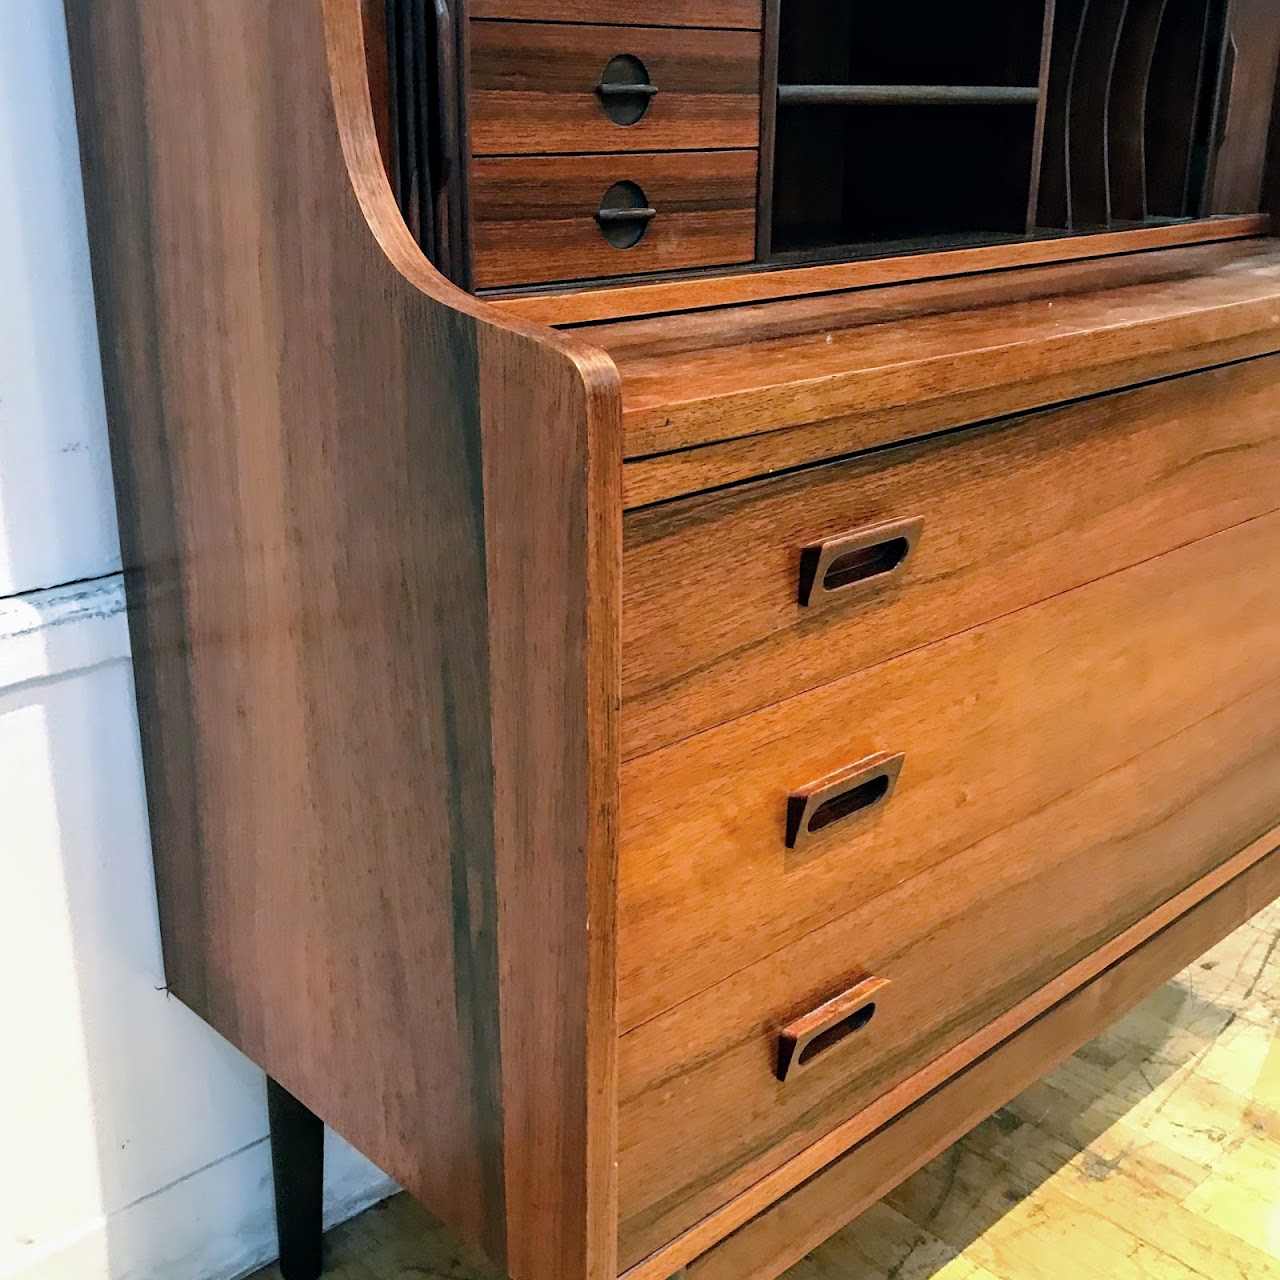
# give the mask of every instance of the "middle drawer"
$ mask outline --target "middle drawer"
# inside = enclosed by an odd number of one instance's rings
[[[1280,416],[1275,399],[1280,357],[1267,357],[886,450],[627,514],[625,525],[623,632],[624,754],[634,756],[1154,556],[1280,506]],[[880,528],[879,540],[836,563],[833,587],[799,603],[805,550]]]

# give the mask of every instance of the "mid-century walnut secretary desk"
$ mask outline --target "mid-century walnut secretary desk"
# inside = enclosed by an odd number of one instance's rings
[[[515,1280],[769,1280],[1280,891],[1280,242],[1272,238],[1280,3],[1250,0],[67,0],[168,979],[173,992],[270,1073],[284,1263],[293,1278],[316,1274],[318,1116],[332,1124]]]

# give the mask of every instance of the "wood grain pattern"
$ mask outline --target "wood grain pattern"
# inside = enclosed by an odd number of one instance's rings
[[[1280,681],[1274,681],[958,855],[876,898],[858,891],[857,909],[622,1038],[620,1151],[622,1265],[637,1262],[808,1150],[868,1107],[999,1019],[1280,822]],[[789,1021],[869,972],[893,982],[873,1021],[784,1085],[774,1078],[775,1036]]]
[[[1213,159],[1207,201],[1208,210],[1215,213],[1258,208],[1263,197],[1268,158],[1277,144],[1273,134],[1273,111],[1280,54],[1280,9],[1270,0],[1231,0],[1228,16],[1228,39],[1234,64],[1233,77],[1218,123],[1220,141]]]
[[[1060,262],[944,279],[900,282],[884,287],[834,291],[823,297],[800,296],[759,305],[720,309],[693,308],[677,315],[641,317],[582,327],[579,334],[633,358],[702,352],[733,343],[752,343],[824,333],[823,325],[886,324],[913,316],[919,318],[985,311],[1016,302],[1055,304],[1062,298],[1093,298],[1104,306],[1114,292],[1171,287],[1233,271],[1263,270],[1277,256],[1277,240],[1256,238],[1245,241],[1225,241],[1111,256],[1098,260]]]
[[[1202,219],[1167,226],[1118,230],[1081,237],[1056,236],[1009,245],[971,247],[883,258],[799,266],[760,266],[756,269],[623,284],[577,284],[556,290],[541,289],[492,298],[493,304],[504,312],[548,324],[569,326],[649,314],[672,313],[701,308],[736,305],[918,281],[940,276],[959,277],[996,271],[1076,261],[1099,261],[1113,256],[1167,248],[1268,236],[1273,225],[1270,213]]]
[[[599,354],[502,319],[447,285],[427,266],[392,203],[373,128],[359,0],[192,0],[178,23],[164,0],[67,0],[168,977],[172,991],[519,1280],[613,1280],[615,1076],[613,916],[617,749],[620,440],[616,375]]]
[[[1280,605],[1269,581],[1280,561],[1280,516],[1274,513],[625,763],[620,872],[620,1023],[625,1031],[994,833],[1280,676]],[[813,838],[801,857],[788,856],[784,840],[788,796],[799,786],[882,751],[907,755],[892,803],[846,833],[837,825]],[[711,892],[713,905],[691,910]]]
[[[1174,548],[1280,506],[1280,426],[1275,409],[1280,357],[1246,362],[725,491],[629,513],[625,521],[623,637],[624,755],[630,757]],[[911,517],[923,517],[923,532],[911,554],[889,579],[832,597],[820,610],[799,606],[796,590],[804,548],[844,532]]]
[[[967,408],[972,419],[981,422],[1044,405],[1086,397],[1115,382],[1107,366],[1096,366],[1079,372],[1043,378],[1034,383],[980,390],[952,399],[924,403],[910,413],[886,415],[878,420],[856,417],[789,429],[633,460],[624,465],[624,507],[631,510],[856,453],[860,443],[882,431],[890,443],[954,427]],[[1128,383],[1136,385],[1186,373],[1187,353],[1173,349],[1127,365]],[[1224,365],[1271,354],[1275,339],[1266,330],[1213,346],[1213,358]]]
[[[471,167],[475,283],[480,287],[594,275],[611,276],[749,260],[754,252],[756,154],[753,150],[584,156],[476,158]],[[638,184],[657,213],[641,240],[631,248],[615,249],[602,235],[595,216],[609,187],[623,181]]]
[[[193,0],[178,24],[162,0],[67,0],[168,974],[176,994],[436,1211],[512,1280],[616,1280],[619,1263],[674,1270],[1046,1008],[1205,893],[1239,849],[1280,816],[1280,667],[1273,571],[1280,556],[1267,412],[1270,363],[1134,395],[1151,417],[1111,422],[1121,403],[997,429],[887,459],[868,459],[633,522],[664,580],[703,520],[742,521],[748,545],[766,520],[809,526],[808,483],[886,500],[911,488],[946,509],[933,596],[838,659],[797,661],[787,623],[769,630],[742,719],[706,685],[671,700],[682,741],[620,763],[623,420],[632,457],[788,435],[785,457],[815,457],[789,433],[808,426],[842,452],[1280,348],[1280,255],[1269,241],[1048,267],[1068,246],[696,287],[680,282],[557,311],[558,320],[662,303],[705,308],[772,288],[843,292],[556,334],[455,291],[426,264],[391,201],[374,116],[380,73],[365,36],[379,27],[367,0]],[[479,285],[744,263],[754,254],[757,164],[752,131],[741,149],[493,158],[473,164]],[[675,0],[651,13],[572,0],[478,0],[469,15],[512,74],[568,83],[596,40],[645,39],[696,89],[725,75],[743,99],[761,19],[760,0]],[[905,754],[902,790],[863,824],[832,823],[787,861],[786,797],[881,749]],[[894,990],[867,1033],[830,1046],[776,1097],[776,1038],[792,1021],[882,968]],[[635,252],[605,246],[593,217],[606,186],[642,182],[659,216]],[[503,106],[476,145],[595,146],[581,118],[539,103],[521,135]],[[958,271],[1023,264],[999,277],[847,289],[959,264]],[[702,664],[720,681],[733,663],[718,614]],[[961,521],[960,500],[1002,512],[985,544]],[[1252,219],[1168,232],[1174,240],[1261,232]],[[1085,530],[1090,556],[1046,569]],[[1009,540],[1034,543],[1006,582]],[[479,93],[507,92],[479,61]],[[1107,238],[1111,254],[1163,242]],[[636,720],[651,749],[671,730]],[[771,601],[777,563],[751,587]]]
[[[1214,347],[1261,333],[1280,349],[1280,255],[1268,241],[1263,247],[1236,252],[1221,248],[1176,250],[1118,267],[1122,281],[1111,288],[1096,265],[1060,268],[1057,281],[1007,275],[985,287],[1023,290],[1019,299],[961,311],[965,291],[919,286],[827,298],[724,311],[679,322],[637,321],[594,327],[590,338],[615,357],[622,375],[626,456],[633,458],[836,419],[852,419],[851,449],[883,444],[908,428],[912,414],[953,397],[985,395],[992,415],[1027,408],[1039,382],[1075,372],[1076,395],[1124,385],[1133,378],[1133,364],[1176,353],[1187,370],[1218,362]],[[974,421],[973,404],[964,402],[953,426]],[[1147,284],[1124,278],[1123,272],[1157,272]]]
[[[469,132],[473,154],[488,155],[735,149],[756,149],[760,130],[760,36],[758,32],[670,28],[473,21],[470,25]],[[621,54],[641,60],[658,91],[642,117],[632,125],[618,125],[606,114],[596,90],[608,61]]]
[[[995,1109],[1035,1083],[1046,1071],[1139,1002],[1152,988],[1182,968],[1280,894],[1280,855],[1278,851],[1259,861],[1104,972],[1054,1006],[1026,1028],[861,1143],[689,1266],[688,1280],[771,1280],[886,1194]]]
[[[1190,910],[1276,850],[1280,837],[1280,827],[1265,834],[1193,885],[1120,934],[1009,1011],[893,1089],[774,1172],[751,1184],[747,1191],[624,1273],[626,1280],[663,1280],[670,1268],[691,1261],[892,1120],[1054,1007],[1058,1002],[1124,959],[1129,953],[1186,915]],[[1250,893],[1254,911],[1260,904]]]
[[[937,1276],[939,1280],[1072,1280],[1082,1264],[1113,1280],[1147,1280],[1184,1262],[1205,1280],[1280,1280],[1280,1243],[1271,1231],[1275,1161],[1280,1151],[1280,994],[1280,906],[1273,902],[1204,953],[1201,949],[1240,915],[1195,912],[1205,931],[1170,930],[1162,939],[1181,934],[1195,960],[1041,1079],[1034,1059],[1049,1063],[1062,1053],[1062,1038],[1030,1031],[996,1050],[1000,1078],[1011,1087],[1019,1072],[1032,1083],[991,1117],[976,1109],[977,1127],[787,1272],[784,1280],[896,1280]],[[454,1280],[496,1280],[491,1269],[467,1264],[442,1226],[405,1194],[385,1201],[328,1234],[328,1280],[402,1280],[409,1274],[440,1272]],[[1093,982],[1090,1008],[1102,1019],[1118,1011],[1160,975],[1136,956],[1117,965],[1107,979],[1126,974],[1131,994],[1115,1002]],[[943,1095],[922,1122],[932,1138],[956,1124],[970,1094],[959,1089]],[[1238,914],[1251,911],[1277,891],[1264,872],[1216,899],[1234,898]],[[865,1183],[826,1181],[831,1227],[849,1213]],[[896,1173],[894,1154],[910,1145],[904,1115],[900,1143],[883,1133],[874,1144],[886,1179]],[[760,1262],[783,1235],[781,1214],[757,1237]],[[820,1214],[790,1209],[797,1233],[821,1231]],[[1079,1000],[1075,1035],[1093,1030]],[[670,1271],[646,1265],[649,1280],[669,1280]],[[273,1265],[252,1280],[282,1280]],[[978,1090],[979,1068],[965,1077]]]
[[[576,23],[635,24],[636,8],[632,0],[469,0],[468,12],[474,18]],[[762,0],[660,0],[644,9],[646,23],[654,26],[741,29],[759,29],[762,21]]]

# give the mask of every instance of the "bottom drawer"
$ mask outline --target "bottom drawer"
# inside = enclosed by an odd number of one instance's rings
[[[1033,813],[880,894],[623,1036],[621,1043],[620,1248],[624,1267],[646,1256],[1013,1006],[1280,821],[1280,679],[1274,665],[1260,670],[1253,691]],[[864,1001],[785,1083],[778,1078],[779,1034],[797,1019],[870,978],[885,980],[868,1019]],[[1275,571],[1249,562],[1255,530],[1245,526],[1219,537],[1231,539],[1237,556],[1222,590],[1231,591],[1237,575]],[[1175,553],[1132,572],[1148,574],[1150,591],[1171,589],[1188,558]],[[1212,663],[1186,670],[1187,682],[1213,682]]]
[[[1013,1098],[1249,919],[1280,893],[1280,831],[1273,831],[1243,855],[1222,884],[1201,881],[1173,902],[1180,914],[1155,913],[1127,932],[1123,942],[1133,947],[1021,1029],[882,1127],[867,1126],[866,1135],[842,1156],[823,1165],[821,1152],[806,1153],[805,1164],[815,1171],[803,1182],[773,1188],[781,1197],[744,1222],[749,1207],[734,1205],[733,1220],[717,1224],[721,1231],[743,1224],[694,1259],[683,1274],[689,1280],[764,1280],[778,1276]],[[653,1268],[664,1279],[674,1265],[717,1237],[711,1231],[703,1241],[682,1241],[681,1256]]]

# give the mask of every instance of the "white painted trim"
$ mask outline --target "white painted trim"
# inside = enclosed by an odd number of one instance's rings
[[[52,678],[130,656],[123,578],[117,574],[80,583],[0,599],[0,691],[33,681]]]

